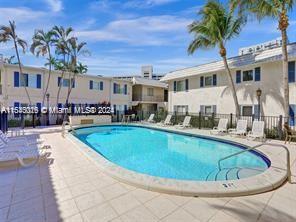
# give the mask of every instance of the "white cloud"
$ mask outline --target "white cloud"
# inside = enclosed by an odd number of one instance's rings
[[[46,13],[41,11],[33,11],[32,9],[24,7],[20,7],[18,8],[0,8],[0,21],[2,21],[4,23],[8,23],[9,20],[13,20],[17,23],[25,23],[29,21],[35,20],[41,17],[46,15]]]
[[[163,15],[161,16],[152,16],[142,17],[134,19],[118,20],[111,22],[108,25],[101,29],[95,30],[83,30],[77,32],[77,36],[88,40],[99,41],[103,41],[124,42],[133,45],[168,45],[177,40],[186,33],[187,25],[192,21],[176,16]]]
[[[53,12],[60,12],[63,8],[62,0],[45,0],[50,7]]]
[[[172,3],[177,1],[179,0],[130,0],[132,1],[128,1],[122,6],[126,7],[131,8],[147,8],[162,5]]]

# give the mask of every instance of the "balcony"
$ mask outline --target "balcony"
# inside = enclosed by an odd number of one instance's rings
[[[132,101],[137,102],[142,102],[153,103],[164,102],[164,97],[162,96],[155,96],[139,95],[133,95]]]

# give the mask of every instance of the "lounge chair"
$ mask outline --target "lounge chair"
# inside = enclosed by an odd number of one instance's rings
[[[253,122],[252,129],[247,135],[247,139],[255,140],[256,139],[260,139],[262,142],[265,138],[264,128],[265,124],[264,121],[258,121],[256,120]]]
[[[288,123],[287,122],[284,124],[285,136],[286,134],[285,139],[285,144],[286,144],[288,140],[289,142],[289,144],[294,137],[296,140],[296,130],[291,129]]]
[[[9,161],[18,160],[21,166],[25,167],[29,167],[37,164],[39,161],[44,155],[40,150],[27,150],[11,151],[8,149],[0,149],[0,163],[3,162]],[[28,163],[25,162],[25,159],[29,159],[32,160]]]
[[[223,118],[219,119],[219,121],[218,126],[213,128],[214,129],[210,131],[210,134],[222,134],[227,132],[227,129],[228,119],[224,119]]]
[[[186,128],[191,127],[190,123],[191,119],[191,116],[185,116],[183,123],[176,125],[176,128],[181,128],[182,129]]]
[[[168,115],[167,115],[166,119],[163,121],[157,124],[157,125],[161,126],[165,126],[172,125],[171,121],[172,115],[170,114]]]
[[[21,136],[19,137],[9,137],[0,130],[0,139],[6,144],[14,146],[23,145],[24,145],[28,146],[37,144],[41,144],[45,141],[38,139],[36,140],[28,139],[28,137]]]
[[[238,120],[237,123],[236,128],[230,129],[228,131],[230,135],[239,136],[243,136],[247,134],[247,120]]]
[[[148,117],[147,121],[143,121],[146,123],[154,123],[155,121],[154,120],[155,114],[150,114],[149,119]]]

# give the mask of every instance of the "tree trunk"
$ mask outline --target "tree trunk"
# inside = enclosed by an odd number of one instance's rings
[[[23,75],[22,77],[23,73],[22,70],[21,63],[20,59],[17,45],[15,39],[14,40],[14,44],[15,48],[18,61],[19,68],[20,72],[20,76],[22,79]],[[27,88],[28,87],[24,86],[25,92],[28,98],[29,103],[30,107],[32,105],[31,100],[29,94],[27,90]]]
[[[282,62],[283,70],[283,75],[284,101],[284,114],[287,119],[289,116],[289,89],[288,70],[288,61],[287,42],[287,36],[286,29],[282,29],[284,30],[281,30],[282,40],[282,46],[283,64]]]
[[[235,87],[232,75],[228,65],[227,59],[225,54],[223,57],[222,55],[224,65],[230,82],[232,94],[234,100],[235,108],[236,115],[239,116],[240,114],[239,104],[238,101]]]
[[[49,60],[49,74],[46,87],[43,97],[42,101],[42,105],[44,105],[45,98],[48,90],[51,76],[51,72],[52,68],[51,59],[50,49],[48,46]]]
[[[56,105],[58,106],[59,102],[60,93],[62,85],[62,81],[61,83],[60,81],[58,90],[57,95]],[[64,76],[64,71],[62,71],[61,80],[63,80]]]

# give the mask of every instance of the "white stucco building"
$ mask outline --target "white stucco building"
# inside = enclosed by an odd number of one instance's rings
[[[261,103],[261,114],[268,116],[278,116],[284,114],[283,105],[283,89],[282,60],[281,46],[276,48],[268,49],[230,58],[228,60],[231,71],[233,77],[242,115],[258,114],[258,103],[256,91],[259,87],[262,90]],[[173,71],[164,76],[161,81],[169,84],[169,92],[168,111],[172,111],[195,113],[202,112],[209,113],[213,112],[223,114],[235,113],[235,108],[228,78],[222,61],[217,61],[209,63],[179,70]],[[290,105],[290,115],[293,116],[296,111],[296,84],[295,79],[296,43],[288,45],[289,59],[289,73]]]

